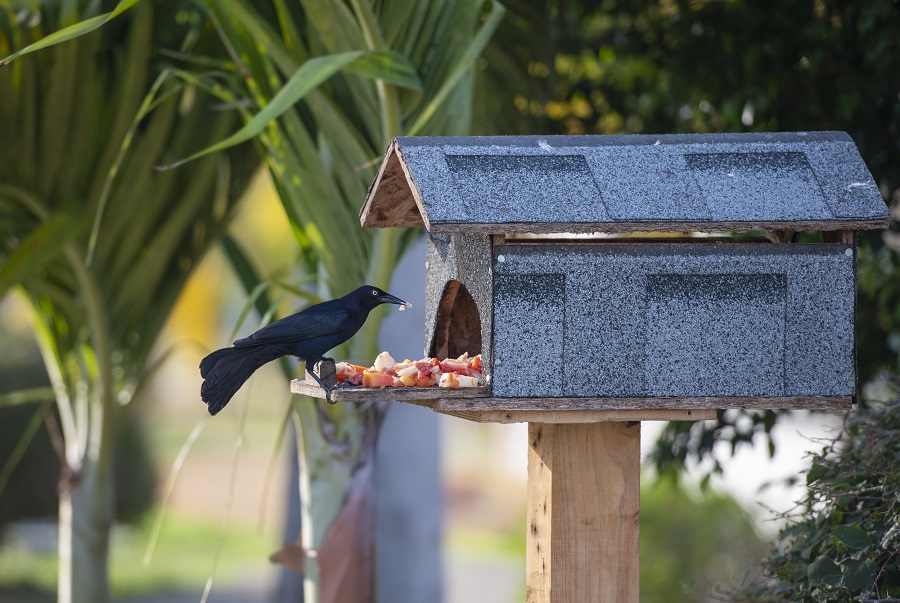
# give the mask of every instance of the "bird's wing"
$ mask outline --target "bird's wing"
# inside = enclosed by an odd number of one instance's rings
[[[320,308],[313,307],[271,323],[249,336],[234,342],[235,347],[253,346],[267,344],[290,343],[330,335],[338,331],[350,317],[350,312],[342,308]]]

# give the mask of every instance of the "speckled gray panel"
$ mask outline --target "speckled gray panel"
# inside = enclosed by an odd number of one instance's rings
[[[730,395],[783,395],[786,303],[786,279],[784,274],[651,274],[646,277],[646,359],[647,393],[652,396],[674,396],[699,375],[705,376],[701,382],[706,389],[693,394],[703,396]],[[722,354],[722,346],[733,346],[738,353]]]
[[[565,275],[565,305],[554,310],[553,320],[564,318],[562,395],[577,397],[724,396],[851,396],[855,388],[853,363],[855,287],[853,248],[846,245],[632,245],[602,244],[549,246],[505,245],[495,248],[495,279],[551,273]],[[502,362],[521,352],[521,345],[514,345],[523,322],[548,320],[547,309],[533,317],[521,312],[515,322],[495,322],[495,357]],[[512,376],[502,379],[496,374],[493,385],[495,397],[516,397],[524,391]],[[558,352],[552,339],[537,339],[529,356],[551,358]],[[526,295],[540,295],[546,290],[536,283]]]
[[[495,222],[522,222],[530,217],[522,213],[523,208],[540,207],[560,221],[581,222],[604,222],[610,220],[583,155],[513,156],[481,155],[448,155],[444,157],[451,175],[456,196],[464,206],[463,212],[467,215],[488,215]],[[483,191],[502,191],[502,194],[483,195]],[[575,198],[582,202],[572,202]]]
[[[539,397],[558,397],[564,395],[563,382],[559,379],[549,379],[546,368],[563,366],[564,314],[561,309],[565,307],[565,276],[561,274],[497,275],[494,284],[495,297],[494,314],[496,325],[516,325],[516,329],[502,328],[495,331],[495,346],[499,349],[517,350],[516,354],[504,354],[502,360],[496,359],[493,364],[493,380],[507,385],[504,390],[506,396]]]
[[[496,232],[503,232],[502,223],[568,223],[598,226],[618,222],[787,222],[799,220],[888,220],[888,211],[850,136],[839,132],[633,136],[398,138],[398,145],[426,210],[432,232],[441,232],[442,225],[474,224],[497,225]]]
[[[767,152],[763,153],[737,153],[691,154],[686,156],[687,164],[695,178],[702,195],[708,201],[713,221],[726,221],[730,216],[742,215],[746,221],[767,221],[771,214],[771,198],[775,196],[793,200],[782,208],[780,220],[813,220],[830,213],[815,177],[804,154],[799,152]]]
[[[590,162],[595,173],[604,175],[598,180],[604,201],[614,221],[664,221],[668,220],[705,222],[711,220],[711,213],[687,165],[684,155],[669,152],[659,144],[640,147],[625,146],[617,148],[614,153],[606,153],[601,156],[590,156]]]

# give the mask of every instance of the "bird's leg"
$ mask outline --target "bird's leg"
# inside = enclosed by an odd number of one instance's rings
[[[306,369],[307,373],[313,377],[313,378],[325,392],[325,398],[326,402],[330,404],[334,404],[335,402],[331,400],[331,393],[333,389],[333,386],[326,385],[314,371],[314,367],[310,365],[310,361],[306,361]]]

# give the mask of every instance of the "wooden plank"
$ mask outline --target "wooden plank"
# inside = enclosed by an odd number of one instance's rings
[[[435,400],[443,398],[450,399],[461,397],[471,399],[490,395],[489,390],[483,387],[475,388],[460,388],[456,389],[433,387],[422,388],[414,387],[396,387],[377,389],[349,386],[351,387],[338,387],[333,390],[331,397],[333,401],[338,402],[399,401],[412,402],[420,400]],[[313,382],[298,379],[291,381],[290,388],[292,393],[323,399],[325,398],[325,391]]]
[[[852,230],[839,230],[837,231],[823,232],[823,241],[826,243],[848,244],[855,245],[856,241],[856,231]]]
[[[529,424],[527,528],[526,547],[526,602],[531,603],[595,602],[637,603],[639,599],[639,526],[640,424],[636,422],[605,422],[586,424]]]
[[[688,233],[671,233],[672,236],[663,236],[664,233],[652,233],[648,237],[641,233],[602,233],[599,237],[579,238],[566,238],[565,235],[545,237],[532,237],[525,235],[515,236],[491,235],[504,240],[500,243],[495,243],[495,247],[506,246],[548,246],[555,245],[578,246],[616,246],[681,245],[731,246],[738,245],[772,245],[771,241],[762,236],[744,237],[736,237],[729,235],[710,235],[692,236]],[[630,236],[637,234],[641,236]]]
[[[656,398],[507,398],[485,397],[468,399],[463,396],[456,396],[452,398],[442,399],[435,409],[441,412],[458,411],[522,411],[539,410],[548,411],[599,410],[718,409],[740,408],[753,409],[771,409],[842,410],[849,409],[853,402],[852,397],[812,397],[806,396],[784,397],[678,397]]]
[[[480,423],[547,423],[556,424],[589,423],[611,421],[694,421],[715,419],[716,409],[697,409],[693,410],[673,409],[643,410],[597,410],[541,411],[537,410],[527,411],[441,411],[433,404],[427,403],[422,405],[432,408],[436,412]]]
[[[778,244],[787,244],[794,243],[797,233],[793,230],[776,230],[774,231],[765,231],[764,236],[771,242]]]
[[[388,401],[420,402],[441,413],[478,412],[494,412],[503,413],[531,411],[597,411],[628,410],[637,411],[723,409],[737,408],[758,409],[845,410],[852,406],[854,398],[841,396],[829,397],[800,396],[780,397],[676,397],[654,398],[502,398],[492,397],[487,387],[450,389],[434,387],[422,388],[395,388],[369,389],[358,387],[339,387],[332,391],[332,400],[339,402],[363,402],[375,400]],[[326,393],[314,383],[301,380],[293,380],[290,387],[293,393],[324,399]]]
[[[444,234],[479,233],[484,234],[500,234],[531,233],[535,234],[653,232],[740,232],[790,230],[811,232],[849,230],[880,230],[888,227],[890,219],[868,219],[864,220],[821,220],[769,222],[633,222],[577,223],[544,222],[536,223],[483,223],[445,222],[431,223],[428,228],[431,233]]]

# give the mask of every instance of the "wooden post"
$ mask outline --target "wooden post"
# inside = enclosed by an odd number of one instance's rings
[[[526,603],[637,603],[639,599],[639,530],[640,422],[600,422],[575,424],[529,423],[527,535],[526,546]]]

